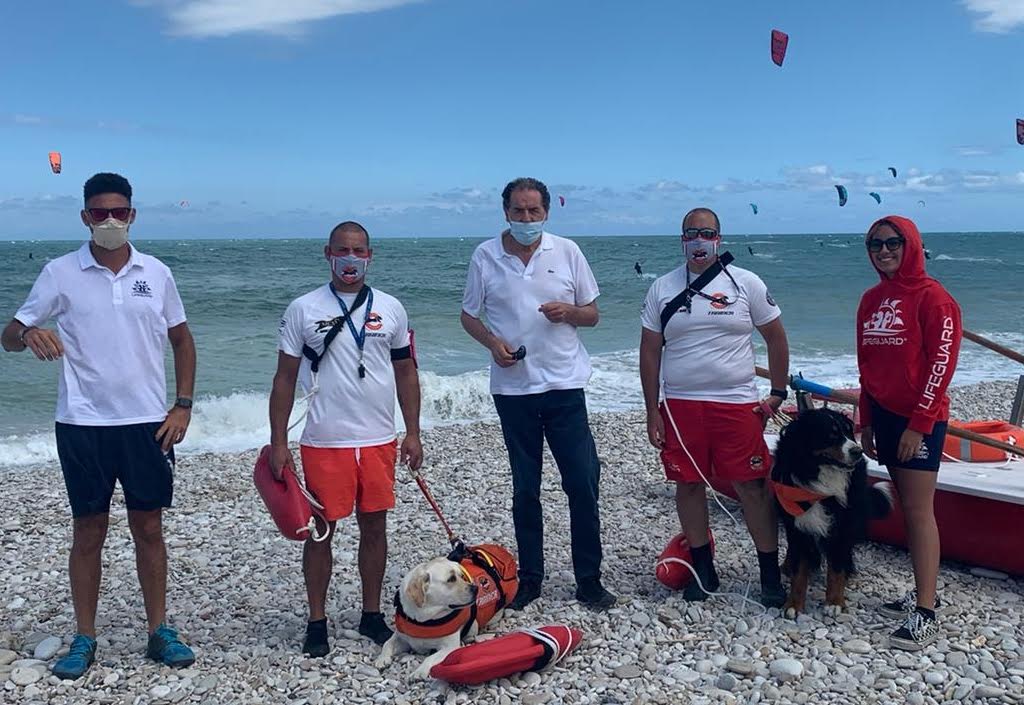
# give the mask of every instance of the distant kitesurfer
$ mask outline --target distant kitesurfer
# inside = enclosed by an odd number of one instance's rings
[[[641,264],[638,260],[634,265],[634,269],[638,277],[643,275]]]

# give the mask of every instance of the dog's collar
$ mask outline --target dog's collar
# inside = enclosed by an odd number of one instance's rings
[[[826,495],[798,487],[775,482],[769,479],[768,483],[781,507],[789,514],[794,517],[798,517],[804,514],[816,503],[826,498]]]
[[[395,595],[394,601],[395,607],[395,622],[396,630],[403,635],[415,638],[432,639],[441,638],[460,632],[465,635],[476,618],[476,605],[475,601],[469,605],[450,611],[447,615],[434,619],[425,621],[418,621],[407,615],[402,606],[399,589]]]

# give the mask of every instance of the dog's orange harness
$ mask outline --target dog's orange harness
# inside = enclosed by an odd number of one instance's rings
[[[829,496],[802,488],[774,482],[769,478],[768,482],[779,503],[787,513],[794,517],[798,517],[805,514],[814,504]]]
[[[424,622],[414,620],[405,613],[401,605],[400,594],[396,592],[395,601],[396,610],[395,621],[396,630],[404,635],[415,638],[433,639],[440,638],[459,632],[465,635],[475,621],[482,628],[515,597],[518,589],[517,566],[514,556],[503,547],[492,544],[464,547],[460,544],[448,558],[458,562],[465,579],[477,588],[476,598],[473,604],[453,609],[448,615]]]

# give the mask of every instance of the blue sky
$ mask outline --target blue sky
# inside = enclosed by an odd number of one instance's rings
[[[1024,116],[1024,89],[1019,70],[1024,41],[1024,0],[865,0],[857,3],[540,0],[108,0],[71,3],[8,3],[4,10],[0,112],[0,238],[82,238],[77,213],[83,180],[96,171],[117,170],[132,180],[139,214],[135,237],[277,237],[322,235],[339,219],[358,218],[377,236],[484,236],[501,228],[500,189],[512,176],[535,175],[568,200],[564,208],[552,205],[550,230],[567,235],[677,233],[680,214],[698,204],[719,210],[726,233],[862,232],[874,218],[894,211],[910,215],[927,231],[1024,230],[1024,148],[1015,144],[1014,119]],[[777,26],[791,35],[788,56],[781,70],[770,61],[769,32]],[[46,160],[50,149],[63,152],[64,173],[52,176]],[[846,184],[851,202],[839,209],[833,184]]]

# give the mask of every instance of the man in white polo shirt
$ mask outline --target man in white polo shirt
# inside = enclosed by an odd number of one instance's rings
[[[744,517],[757,551],[763,605],[780,607],[786,597],[780,581],[774,501],[765,483],[772,462],[763,435],[765,417],[754,380],[754,355],[752,336],[755,330],[765,339],[773,388],[764,403],[776,410],[787,396],[789,353],[781,312],[762,281],[755,273],[733,266],[726,267],[698,291],[691,290],[698,277],[717,263],[721,232],[718,216],[708,208],[695,208],[682,219],[683,265],[653,282],[643,308],[640,353],[640,373],[646,407],[649,441],[660,450],[667,479],[676,482],[677,514],[690,546],[700,584],[692,579],[683,591],[685,600],[700,601],[719,588],[709,538],[705,480],[713,476],[731,481],[742,504]],[[670,301],[689,288],[692,294],[662,327],[662,315]],[[664,380],[664,404],[659,405],[660,381]]]
[[[294,471],[294,463],[287,439],[288,420],[293,405],[296,382],[300,377],[305,391],[318,390],[312,395],[300,444],[303,472],[307,487],[324,507],[331,537],[321,542],[305,541],[303,565],[310,614],[302,651],[314,657],[323,657],[330,651],[325,608],[332,567],[331,541],[337,521],[355,512],[360,534],[358,564],[362,587],[362,614],[358,632],[382,645],[392,634],[380,610],[380,597],[387,556],[386,517],[395,504],[394,488],[396,456],[417,471],[423,462],[419,431],[420,390],[405,308],[396,298],[364,283],[373,253],[368,232],[359,224],[348,220],[333,228],[323,252],[331,270],[331,281],[293,301],[286,310],[280,328],[278,367],[270,400],[272,470],[279,479],[284,471]],[[406,430],[401,446],[397,449],[394,413],[396,391]],[[325,341],[333,328],[337,330],[325,351]],[[319,368],[314,377],[313,359],[319,359]]]
[[[592,372],[588,355],[579,339],[577,327],[596,325],[599,317],[596,301],[600,291],[585,257],[575,243],[542,230],[551,206],[548,188],[535,178],[520,178],[509,183],[502,192],[504,212],[509,226],[501,235],[478,246],[470,262],[461,315],[462,327],[492,354],[490,386],[502,427],[511,465],[513,486],[513,517],[518,548],[520,585],[511,609],[521,609],[540,596],[544,570],[542,506],[540,502],[543,446],[545,437],[556,462],[569,503],[572,555],[579,602],[604,609],[617,600],[599,581],[602,556],[598,502],[600,469],[595,443],[589,426],[583,389]]]
[[[100,172],[85,182],[82,221],[91,231],[91,240],[75,251],[49,262],[42,270],[27,299],[1,334],[4,350],[16,352],[29,348],[40,360],[61,361],[56,418],[56,444],[74,520],[69,569],[77,630],[68,653],[54,664],[53,674],[66,679],[79,678],[94,660],[96,648],[95,620],[101,573],[101,555],[115,482],[122,484],[149,628],[147,656],[172,667],[184,667],[194,662],[194,654],[165,623],[167,559],[162,533],[162,509],[172,506],[174,445],[183,439],[190,421],[196,360],[194,344],[172,274],[162,262],[137,250],[126,239],[136,216],[130,183],[120,175]],[[170,340],[174,355],[177,400],[169,412],[165,404],[164,340]],[[53,318],[56,331],[41,327]]]

